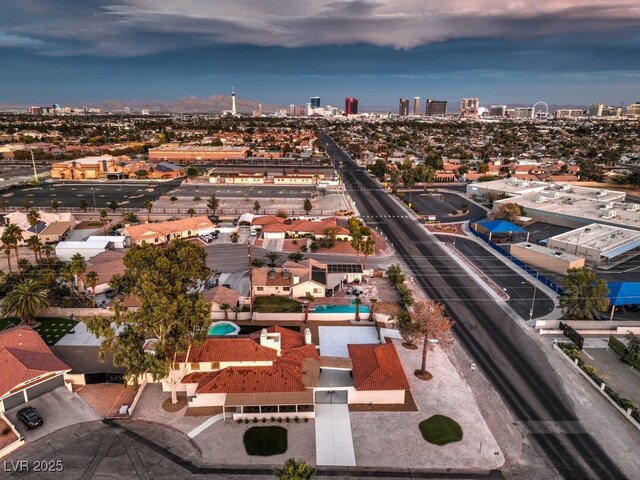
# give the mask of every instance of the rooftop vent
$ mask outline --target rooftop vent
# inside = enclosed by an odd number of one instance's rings
[[[548,198],[545,196],[540,196],[536,202],[537,203],[544,203],[548,202]]]
[[[276,275],[276,273],[275,269],[270,269],[268,273],[268,275],[270,279],[274,279]]]
[[[640,204],[636,204],[634,203],[632,204],[627,204],[627,211],[639,211],[640,209]]]
[[[617,212],[614,210],[608,210],[603,213],[602,218],[608,218],[608,219],[616,217]]]

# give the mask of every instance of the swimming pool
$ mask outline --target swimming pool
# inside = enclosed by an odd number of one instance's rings
[[[313,308],[313,313],[355,313],[356,309],[356,305],[352,303],[353,304],[347,305],[319,305]],[[369,313],[369,307],[365,305],[360,305],[359,312],[363,314]]]
[[[207,333],[210,336],[237,335],[240,331],[240,329],[235,323],[226,321],[220,321],[212,324],[209,328]]]

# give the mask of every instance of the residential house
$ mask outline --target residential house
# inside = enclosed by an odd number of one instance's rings
[[[73,229],[78,223],[72,213],[68,212],[50,212],[38,211],[40,216],[38,224],[31,226],[27,218],[27,212],[13,212],[4,216],[4,225],[11,223],[16,224],[22,231],[23,242],[33,235],[38,235],[42,243],[52,243],[57,242],[63,239],[69,231]],[[0,229],[0,236],[4,228],[3,225]]]
[[[0,412],[4,412],[27,402],[54,389],[65,385],[64,374],[70,372],[71,368],[55,356],[37,332],[28,326],[16,326],[0,332]]]
[[[199,216],[170,221],[154,223],[147,223],[136,225],[131,225],[123,229],[122,234],[130,239],[131,243],[139,245],[148,244],[162,244],[170,241],[174,239],[181,239],[196,237],[199,235],[210,233],[215,230],[215,226],[207,216]]]
[[[221,307],[228,304],[229,310],[239,306],[240,293],[224,286],[218,286],[211,289],[203,291],[204,300],[211,303],[211,308],[212,312],[222,312],[225,310]]]
[[[252,221],[252,227],[261,227],[264,239],[282,239],[290,237],[294,238],[305,237],[312,237],[321,238],[326,237],[328,229],[335,229],[335,236],[337,241],[351,241],[352,239],[347,228],[338,225],[336,217],[331,217],[320,219],[285,219],[270,215],[265,216],[255,217]]]
[[[78,282],[79,289],[89,294],[93,293],[92,288],[87,285],[87,274],[92,271],[96,272],[98,276],[98,280],[95,289],[95,293],[99,294],[104,292],[110,288],[109,283],[114,275],[121,275],[125,273],[125,268],[123,260],[125,255],[124,251],[105,251],[94,256],[88,260],[86,270],[83,274],[79,275]]]
[[[149,178],[154,179],[173,179],[185,176],[186,174],[186,166],[178,165],[167,162],[161,162],[149,167]]]

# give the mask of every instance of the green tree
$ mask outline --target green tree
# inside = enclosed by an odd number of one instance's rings
[[[276,261],[278,261],[280,257],[278,253],[276,252],[271,251],[269,252],[268,252],[264,255],[267,260],[269,260],[269,263],[270,267],[275,267]]]
[[[303,209],[308,216],[309,212],[313,209],[313,205],[310,199],[311,198],[306,198],[303,203]]]
[[[87,200],[83,199],[80,202],[80,208],[85,212],[86,212],[88,208],[88,204]]]
[[[99,279],[98,273],[94,271],[89,271],[86,275],[86,283],[89,288],[91,288],[92,299],[93,307],[96,307],[96,286]]]
[[[230,239],[232,242],[233,243],[237,243],[239,239],[239,235],[237,231],[235,231],[230,234]]]
[[[288,259],[294,262],[294,263],[298,263],[304,259],[304,255],[300,252],[294,252],[288,255]]]
[[[305,292],[304,303],[304,322],[308,324],[308,316],[311,309],[311,304],[315,301],[315,297],[309,292]]]
[[[2,311],[4,316],[16,315],[24,325],[32,325],[35,314],[42,309],[48,308],[49,304],[46,291],[40,282],[33,278],[27,278],[16,284],[10,292],[5,296],[2,306]]]
[[[207,202],[207,207],[212,210],[213,214],[215,215],[219,207],[220,203],[219,199],[215,195],[211,195]]]
[[[10,223],[5,226],[5,227],[1,237],[0,238],[2,243],[5,247],[5,252],[13,248],[15,253],[17,262],[19,262],[20,258],[19,253],[19,244],[22,239],[22,230],[16,224]],[[7,254],[7,258],[9,259],[9,254]],[[9,267],[10,269],[10,262]]]
[[[136,384],[141,375],[148,373],[156,380],[165,379],[171,386],[173,403],[177,402],[176,386],[181,375],[172,367],[179,357],[187,364],[191,348],[204,342],[211,319],[211,305],[204,301],[202,294],[194,291],[198,282],[209,277],[212,271],[206,266],[206,253],[203,247],[193,242],[174,240],[164,249],[149,244],[132,246],[123,259],[125,270],[124,275],[114,275],[110,283],[112,288],[138,300],[141,306],[132,312],[118,302],[114,304],[114,315],[110,318],[95,316],[87,321],[87,329],[101,339],[100,358],[104,359],[107,353],[112,352],[114,365],[125,369],[125,377]],[[153,353],[146,352],[143,348],[145,341],[150,338],[156,339]]]
[[[594,272],[590,269],[585,267],[568,270],[568,274],[563,279],[562,284],[564,292],[560,298],[559,305],[562,310],[564,318],[575,320],[594,320],[599,318],[600,312],[604,312],[608,308],[609,302],[607,297],[609,290],[606,280],[602,279],[597,279]]]
[[[264,259],[260,258],[252,258],[251,261],[251,266],[254,267],[259,268],[264,266],[265,264],[266,263]]]
[[[433,349],[436,343],[442,349],[449,348],[453,343],[453,338],[451,332],[454,322],[445,316],[444,311],[444,305],[438,303],[431,299],[415,303],[410,314],[412,322],[415,326],[418,338],[422,339],[422,357],[421,368],[415,371],[415,375],[424,380],[428,380],[433,377],[426,369],[427,352]]]
[[[227,303],[223,303],[220,305],[220,309],[223,310],[224,314],[224,320],[227,321],[228,319],[228,312],[231,308],[231,305]]]
[[[256,214],[259,213],[260,208],[261,210],[261,205],[258,200],[255,200],[254,204],[253,205],[253,209]]]
[[[403,344],[405,347],[415,349],[415,343],[418,337],[418,332],[415,324],[412,320],[410,314],[404,309],[397,317],[395,321],[396,326],[400,334],[404,341]]]
[[[71,258],[69,264],[69,268],[74,277],[77,293],[80,294],[79,285],[79,278],[86,270],[88,265],[82,254],[76,252]]]
[[[370,306],[369,319],[370,321],[374,321],[375,317],[374,316],[374,310],[375,306],[377,303],[377,298],[370,298]]]
[[[190,165],[186,169],[186,174],[189,179],[193,179],[199,176],[199,171],[194,167]]]
[[[117,201],[113,200],[109,202],[108,208],[112,210],[111,211],[115,213],[119,206]]]
[[[153,206],[153,204],[151,201],[147,200],[145,200],[144,205],[145,210],[146,208],[147,214],[147,222],[150,222],[150,214],[152,210]]]
[[[190,216],[192,219],[195,216],[196,212],[197,211],[193,208],[189,208],[187,212]]]
[[[298,461],[293,458],[289,458],[285,463],[283,467],[279,468],[274,468],[274,475],[280,480],[311,480],[317,473],[316,469],[308,466],[303,460]]]
[[[58,211],[59,207],[60,207],[60,203],[59,201],[54,199],[55,200],[51,200],[50,205],[53,210]]]
[[[361,321],[360,314],[360,307],[362,303],[362,300],[358,297],[356,297],[354,301],[355,307],[355,319],[358,323],[359,322]]]
[[[31,267],[31,265],[27,258],[22,258],[17,262],[18,265],[18,269],[20,273],[24,274],[28,273],[28,272]]]
[[[516,203],[504,203],[495,205],[493,211],[489,213],[489,217],[493,220],[504,220],[513,223],[517,223],[522,215],[522,210],[521,206]]]
[[[355,236],[352,236],[352,241],[351,239],[350,246],[355,250],[357,257],[357,262],[359,262],[359,257],[362,250],[363,240],[363,238],[359,235]]]
[[[51,256],[53,255],[54,251],[54,250],[53,246],[45,244],[41,249],[43,255],[44,253],[47,263],[47,264],[51,263]]]
[[[627,341],[627,345],[626,346],[628,351],[630,351],[636,354],[640,354],[640,336],[635,335],[633,332],[629,331],[625,337]]]
[[[38,263],[40,262],[39,255],[43,246],[42,242],[40,240],[38,235],[33,235],[26,240],[26,245],[34,254],[36,262]]]

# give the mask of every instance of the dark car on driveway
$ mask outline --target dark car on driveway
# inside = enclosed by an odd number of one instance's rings
[[[43,419],[34,407],[26,406],[28,407],[23,408],[17,412],[17,416],[18,420],[22,422],[28,430],[35,429],[43,424]]]

